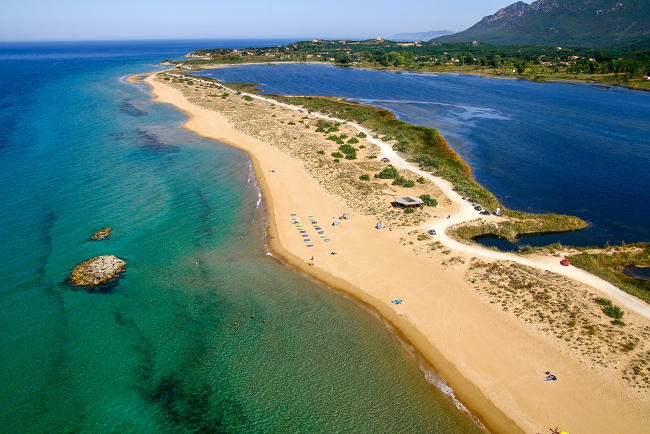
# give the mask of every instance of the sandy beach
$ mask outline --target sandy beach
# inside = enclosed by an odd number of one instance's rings
[[[615,291],[589,276],[565,274],[547,258],[532,259],[528,265],[465,247],[443,233],[450,224],[458,222],[465,211],[445,185],[432,178],[412,188],[397,187],[371,177],[386,165],[368,155],[383,156],[386,151],[373,140],[361,139],[358,161],[333,163],[330,154],[337,146],[315,130],[320,118],[260,99],[247,98],[209,84],[176,82],[164,73],[153,73],[145,79],[157,101],[173,105],[188,115],[185,129],[248,152],[267,204],[271,254],[327,285],[345,293],[376,310],[452,388],[460,401],[492,432],[546,432],[553,426],[572,433],[645,432],[650,424],[650,392],[647,374],[637,374],[650,357],[650,322],[644,313],[648,306],[624,298],[626,328],[613,326],[592,299],[599,296],[618,296]],[[389,206],[393,196],[429,194],[437,199],[439,206],[408,215]],[[340,131],[351,137],[359,132],[353,125],[341,125]],[[427,237],[423,229],[434,226],[442,237]],[[546,370],[556,374],[558,381],[544,382]],[[371,181],[359,181],[359,174],[370,174]],[[402,168],[413,180],[421,175]],[[333,227],[334,217],[349,215]],[[380,231],[374,227],[379,220],[385,226]],[[403,304],[392,304],[392,299],[403,299]]]

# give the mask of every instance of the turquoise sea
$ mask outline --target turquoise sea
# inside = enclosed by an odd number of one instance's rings
[[[438,433],[479,432],[481,428],[446,395],[428,381],[416,360],[377,317],[352,301],[317,284],[287,268],[267,254],[264,243],[264,208],[246,155],[221,144],[199,138],[180,128],[185,116],[169,106],[152,103],[147,87],[127,83],[126,75],[158,69],[156,64],[166,58],[178,58],[191,49],[217,45],[235,47],[286,43],[282,41],[227,41],[63,43],[0,44],[0,337],[0,419],[2,432],[434,432]],[[119,283],[101,292],[78,291],[64,284],[69,271],[80,261],[109,252],[125,259],[129,268]],[[105,226],[114,227],[112,238],[101,242],[87,241],[94,231]]]

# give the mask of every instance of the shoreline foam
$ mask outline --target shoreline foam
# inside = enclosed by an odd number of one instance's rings
[[[608,432],[615,430],[633,431],[640,427],[648,408],[647,400],[626,403],[624,390],[611,378],[601,384],[597,375],[576,361],[565,358],[558,346],[496,311],[490,310],[490,306],[474,298],[460,275],[440,275],[438,284],[454,290],[441,290],[439,286],[427,288],[430,282],[423,283],[421,275],[431,273],[430,264],[416,259],[400,264],[414,273],[405,283],[388,271],[395,264],[371,253],[393,250],[395,238],[378,240],[371,229],[373,219],[354,214],[352,233],[346,233],[349,248],[363,239],[374,245],[365,248],[371,252],[356,251],[359,262],[352,271],[334,260],[311,267],[297,253],[296,245],[286,236],[290,223],[279,216],[279,209],[285,212],[295,205],[284,196],[271,194],[288,185],[269,173],[268,167],[281,167],[281,173],[290,172],[292,186],[304,183],[306,191],[318,193],[318,203],[312,203],[320,215],[336,215],[347,206],[321,189],[302,169],[300,162],[261,142],[236,130],[222,114],[191,104],[180,91],[155,81],[151,75],[146,79],[158,101],[172,104],[187,114],[189,118],[183,127],[204,137],[211,138],[246,151],[250,156],[268,211],[270,246],[274,257],[280,257],[291,266],[371,307],[394,328],[396,333],[413,346],[457,393],[460,400],[490,428],[499,432],[542,431],[559,424],[570,431]],[[563,380],[553,389],[535,377],[548,366],[561,373]],[[400,284],[408,290],[407,306],[396,308],[388,301]],[[372,262],[363,262],[361,256],[367,253]],[[599,401],[590,400],[589,395],[601,396]],[[440,292],[433,296],[427,289]],[[405,256],[398,251],[401,261]],[[509,353],[506,358],[500,352]]]

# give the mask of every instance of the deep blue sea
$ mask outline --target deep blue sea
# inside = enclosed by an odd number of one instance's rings
[[[567,245],[603,245],[607,243],[650,241],[650,92],[634,91],[619,87],[594,86],[580,83],[539,83],[452,74],[425,74],[385,72],[318,65],[250,65],[207,71],[200,73],[225,81],[260,83],[263,92],[272,93],[340,96],[389,109],[399,118],[409,123],[437,128],[472,168],[475,178],[492,192],[509,208],[534,212],[550,212],[577,215],[589,222],[590,228],[577,232],[525,237],[519,244],[543,245],[559,241]]]
[[[201,47],[281,44],[288,41],[219,41],[0,44],[0,317],[0,431],[10,433],[43,432],[434,432],[439,433],[480,432],[470,416],[458,410],[450,399],[428,383],[415,358],[376,317],[352,301],[304,278],[266,254],[264,243],[264,210],[247,155],[224,145],[198,137],[180,128],[185,116],[168,105],[154,104],[146,86],[127,83],[126,75],[158,69],[157,63]],[[66,286],[65,280],[76,263],[101,254],[114,254],[127,260],[127,273],[111,291],[91,293]],[[112,226],[112,238],[99,242],[87,241],[95,229]]]

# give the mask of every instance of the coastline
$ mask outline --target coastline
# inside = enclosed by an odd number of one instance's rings
[[[562,354],[553,342],[527,329],[474,296],[462,273],[449,271],[442,267],[432,268],[432,262],[409,256],[409,249],[397,248],[399,234],[383,232],[379,237],[373,228],[373,218],[354,213],[338,198],[328,193],[303,170],[301,162],[239,131],[219,113],[192,104],[177,90],[153,79],[151,74],[145,81],[150,85],[157,101],[172,104],[190,117],[183,127],[204,137],[213,138],[249,153],[263,195],[267,203],[270,244],[273,253],[285,262],[331,287],[340,290],[376,310],[451,386],[459,398],[488,428],[498,432],[543,431],[552,426],[560,425],[575,431],[606,432],[619,429],[627,422],[628,432],[639,428],[648,404],[647,399],[635,407],[618,398],[627,394],[611,380],[598,384],[603,379],[573,360],[561,360],[560,365],[568,384],[552,389],[542,382],[541,387],[529,370],[544,370],[543,366],[557,366]],[[289,219],[289,210],[300,211],[300,215],[310,212],[323,217],[340,214],[341,209],[351,213],[353,217],[337,235],[346,242],[336,244],[337,250],[356,260],[351,266],[327,255],[328,247],[313,250],[318,257],[317,266],[308,266],[304,246],[298,242]],[[599,402],[582,406],[581,398],[594,394],[603,397]],[[408,279],[391,270],[397,263],[410,273]],[[402,295],[408,306],[395,307],[389,300]],[[307,210],[295,197],[311,197]],[[510,349],[508,358],[494,349]],[[433,286],[428,275],[436,275],[438,281]],[[392,252],[385,256],[379,252]],[[270,171],[277,167],[278,173]]]

